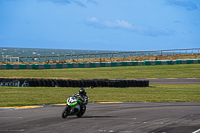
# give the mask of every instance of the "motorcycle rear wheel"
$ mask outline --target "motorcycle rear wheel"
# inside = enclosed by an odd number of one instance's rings
[[[62,114],[62,118],[66,118],[68,116],[69,112],[68,113],[69,109],[68,111],[68,106],[66,106],[63,111]]]
[[[78,118],[81,118],[84,114],[86,110],[86,106],[82,107],[81,108],[81,109],[79,113],[77,115]]]

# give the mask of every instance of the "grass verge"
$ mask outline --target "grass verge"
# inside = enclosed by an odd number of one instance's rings
[[[189,84],[185,85],[177,84],[175,85],[171,84],[169,85],[150,85],[150,87],[139,87],[117,88],[110,88],[106,87],[98,88],[91,89],[85,88],[90,99],[89,102],[132,102],[136,101],[145,102],[200,102],[200,90],[199,92],[200,84]],[[40,105],[49,104],[64,103],[66,102],[66,98],[78,92],[79,88],[75,88],[67,87],[69,88],[61,87],[54,88],[42,87],[0,87],[0,107],[7,106],[13,106],[36,105]]]
[[[59,78],[80,79],[127,79],[148,78],[200,78],[200,64],[178,64],[176,65],[165,65],[145,66],[133,66],[113,67],[108,67],[88,68],[77,68],[57,69],[40,69],[32,70],[34,69],[28,70],[30,69],[7,70],[0,70],[0,77],[13,77],[34,78]]]

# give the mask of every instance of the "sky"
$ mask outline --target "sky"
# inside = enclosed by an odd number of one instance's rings
[[[146,50],[158,50],[175,49],[196,48],[200,48],[200,0],[0,0],[0,47],[36,48],[57,49],[95,50],[129,51]]]

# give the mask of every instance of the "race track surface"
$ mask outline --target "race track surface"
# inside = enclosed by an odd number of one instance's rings
[[[11,133],[17,132],[24,133],[63,133],[61,132],[68,133],[129,133],[197,133],[200,128],[200,103],[178,103],[155,103],[133,102],[128,103],[89,103],[87,106],[87,110],[82,118],[78,118],[75,116],[70,116],[65,119],[61,118],[61,113],[65,106],[63,105],[47,105],[43,107],[36,108],[30,109],[4,109],[0,108],[0,132]]]

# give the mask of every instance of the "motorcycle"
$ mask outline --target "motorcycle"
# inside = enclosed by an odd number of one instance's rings
[[[80,103],[82,102],[79,96],[78,98],[76,95],[73,95],[67,99],[67,103],[65,108],[64,109],[62,113],[62,118],[65,118],[72,115],[75,115],[79,118],[83,116],[86,110],[86,106],[85,105],[81,106],[79,105],[79,101]],[[88,99],[89,101],[89,98]]]

